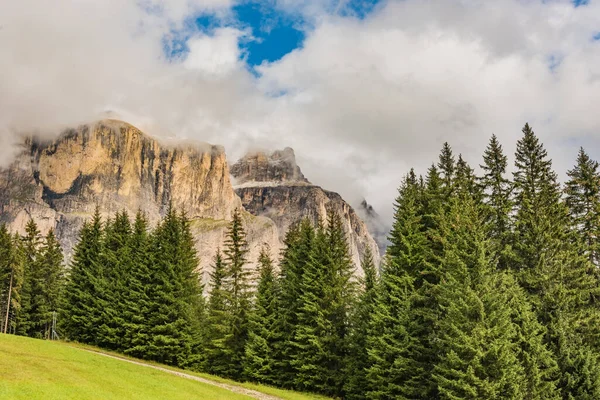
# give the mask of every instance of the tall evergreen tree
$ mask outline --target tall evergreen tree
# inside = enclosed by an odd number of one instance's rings
[[[431,372],[429,346],[426,342],[428,334],[428,326],[421,323],[425,315],[413,313],[413,301],[418,300],[414,291],[414,284],[422,286],[429,276],[421,273],[426,263],[428,242],[424,229],[425,218],[422,214],[420,203],[421,192],[413,170],[403,180],[395,206],[394,223],[389,239],[390,243],[383,265],[367,339],[370,366],[367,373],[369,384],[367,397],[377,399],[403,399],[425,397],[430,390],[427,386],[426,382]],[[431,167],[428,182],[434,184],[429,187],[437,189],[437,172]],[[425,303],[417,302],[416,306],[420,307]]]
[[[49,230],[40,249],[38,257],[36,261],[37,267],[36,271],[32,273],[31,277],[32,293],[31,303],[36,305],[37,315],[32,315],[31,320],[35,323],[33,328],[35,330],[29,334],[35,337],[40,337],[49,338],[51,335],[53,313],[59,311],[60,301],[62,294],[64,282],[63,256],[61,247],[55,235],[53,230]]]
[[[273,264],[268,247],[262,247],[258,261],[260,274],[254,307],[250,318],[249,335],[245,350],[246,354],[244,369],[246,377],[253,381],[268,384],[275,384],[277,372],[272,358],[273,354],[274,334],[277,312],[277,283]]]
[[[14,330],[14,317],[20,307],[20,284],[22,279],[20,266],[22,265],[18,262],[17,245],[8,230],[5,224],[1,224],[0,227],[0,333],[8,333]]]
[[[228,310],[230,314],[230,330],[226,339],[226,345],[229,351],[230,359],[230,367],[225,376],[235,379],[240,379],[243,375],[243,362],[245,355],[245,347],[248,337],[249,313],[251,294],[249,281],[250,273],[246,267],[247,244],[240,210],[236,208],[227,234],[224,252],[227,271],[224,287],[228,294]]]
[[[280,267],[280,274],[277,285],[278,289],[277,301],[278,309],[273,336],[273,357],[275,368],[278,372],[276,385],[286,388],[293,388],[295,384],[296,370],[293,362],[297,357],[299,349],[294,343],[298,327],[298,321],[301,305],[300,299],[302,287],[303,276],[308,267],[315,240],[315,231],[311,222],[307,219],[303,219],[299,224],[291,227],[286,234]]]
[[[150,270],[151,280],[148,288],[149,298],[149,339],[145,350],[146,358],[171,365],[184,366],[189,362],[194,343],[194,325],[190,318],[192,310],[200,292],[199,279],[196,270],[198,264],[189,229],[189,223],[185,217],[177,215],[176,211],[170,206],[162,222],[155,230],[152,239],[152,262]]]
[[[456,171],[453,183],[455,192],[457,195],[463,198],[470,198],[479,205],[483,200],[483,194],[478,184],[474,171],[460,154],[456,166]]]
[[[445,196],[449,196],[453,190],[453,184],[456,172],[457,167],[456,162],[451,146],[446,141],[443,145],[439,158],[438,167],[441,173]]]
[[[583,241],[585,253],[589,259],[596,267],[600,267],[600,167],[598,163],[590,158],[583,148],[581,148],[578,155],[575,167],[568,172],[569,179],[565,185],[566,203],[569,208],[571,220],[574,230],[580,239]]]
[[[228,312],[228,295],[223,286],[226,278],[226,271],[220,250],[217,250],[214,260],[212,273],[210,275],[210,293],[207,308],[206,328],[205,339],[203,365],[203,370],[210,373],[221,376],[226,376],[229,371],[229,353],[225,341],[226,338],[229,333],[230,323],[230,316]]]
[[[348,330],[350,309],[353,305],[356,282],[351,279],[354,269],[341,219],[333,209],[327,209],[327,226],[319,225],[312,241],[308,262],[304,267],[299,285],[297,324],[290,344],[295,348],[295,357],[290,360],[291,367],[295,369],[295,386],[301,390],[339,396],[343,394],[344,376],[344,364],[348,351]]]
[[[99,328],[97,340],[98,345],[105,348],[122,351],[124,350],[125,324],[125,305],[124,300],[125,292],[131,289],[126,286],[128,276],[132,269],[131,249],[131,226],[128,213],[124,211],[116,214],[114,220],[107,222],[104,233],[101,260],[103,267],[103,292],[106,293],[105,306],[102,311],[102,324]]]
[[[374,310],[377,291],[377,274],[371,250],[367,247],[363,256],[361,264],[364,275],[362,282],[362,291],[358,302],[352,316],[352,320],[351,331],[349,339],[349,354],[345,364],[346,374],[346,381],[344,386],[344,390],[347,399],[366,399],[367,392],[369,391],[369,381],[367,377],[367,371],[370,366],[368,350],[368,338],[369,328]]]
[[[21,239],[21,251],[23,270],[23,284],[21,294],[21,307],[17,315],[16,330],[17,334],[21,335],[41,337],[38,324],[42,313],[44,312],[42,299],[39,295],[43,287],[43,283],[40,271],[40,267],[38,259],[38,255],[41,243],[41,236],[36,223],[31,218],[25,228],[26,233]]]
[[[151,253],[150,240],[148,230],[148,222],[144,213],[138,210],[133,227],[130,242],[130,252],[131,262],[130,269],[124,279],[127,290],[123,292],[123,313],[125,333],[123,339],[123,349],[126,354],[140,358],[145,357],[145,346],[149,339],[150,326],[148,326],[151,304],[147,289],[152,282],[150,274]]]
[[[494,398],[521,399],[525,397],[526,389],[522,366],[518,363],[518,346],[515,342],[516,330],[512,322],[504,288],[492,270],[487,243],[478,208],[472,199],[453,200],[448,214],[440,219],[439,240],[443,241],[443,254],[440,260],[444,275],[438,289],[438,302],[443,311],[436,335],[437,339],[433,344],[440,357],[434,368],[433,380],[437,385],[440,399],[461,399]]]
[[[60,319],[62,327],[69,339],[83,343],[96,344],[98,336],[98,329],[102,321],[102,311],[104,307],[104,296],[103,269],[101,263],[101,254],[103,229],[99,211],[97,208],[91,222],[85,222],[79,234],[79,240],[75,248],[72,262],[66,285],[64,311]]]
[[[512,187],[511,183],[505,176],[508,162],[501,145],[498,141],[497,137],[493,135],[483,155],[484,164],[480,166],[483,172],[480,183],[484,198],[486,222],[491,240],[492,249],[497,265],[500,269],[504,269],[508,268],[510,248],[511,226],[510,216],[513,205],[511,197]]]
[[[515,182],[516,209],[515,232],[515,262],[520,282],[529,294],[540,321],[548,327],[547,343],[554,353],[563,377],[569,364],[567,357],[568,353],[561,350],[561,342],[582,338],[582,344],[598,348],[598,327],[600,323],[596,300],[599,295],[597,282],[591,270],[591,264],[574,243],[569,240],[569,224],[567,208],[562,202],[556,175],[551,168],[551,161],[542,145],[527,123],[523,129],[523,138],[517,143]],[[561,384],[562,396],[567,399],[572,393],[568,385]]]
[[[295,371],[295,387],[301,391],[327,393],[328,386],[333,384],[332,374],[336,373],[328,368],[328,361],[332,355],[326,342],[328,333],[332,331],[331,321],[327,319],[327,310],[325,305],[327,278],[326,274],[327,242],[325,227],[320,225],[316,231],[314,240],[312,244],[309,261],[305,266],[299,286],[300,295],[298,299],[299,305],[295,334],[290,343],[296,348],[295,356],[290,362]]]

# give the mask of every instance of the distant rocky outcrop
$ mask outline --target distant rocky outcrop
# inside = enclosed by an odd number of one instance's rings
[[[370,233],[372,235],[378,246],[380,255],[384,255],[389,243],[388,239],[388,235],[390,228],[385,222],[384,220],[364,198],[356,210],[358,214],[367,226]]]
[[[270,153],[262,152],[253,152],[248,154],[231,166],[231,171],[235,184],[234,189],[239,196],[245,209],[254,215],[267,217],[275,222],[279,230],[281,241],[291,225],[305,217],[316,223],[320,220],[326,221],[326,210],[330,207],[342,216],[353,259],[356,265],[360,265],[361,257],[367,247],[371,249],[377,261],[379,260],[379,249],[365,224],[350,205],[344,201],[340,195],[312,184],[309,180],[305,178],[296,162],[294,152],[290,147],[283,150]]]

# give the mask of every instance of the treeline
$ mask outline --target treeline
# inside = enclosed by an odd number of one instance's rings
[[[47,338],[48,310],[60,308],[60,328],[67,338],[143,358],[232,378],[351,399],[600,399],[600,167],[582,150],[562,189],[544,147],[527,124],[518,142],[512,179],[507,172],[508,160],[495,136],[485,150],[480,176],[445,143],[439,158],[422,178],[410,170],[399,189],[389,247],[379,269],[368,250],[362,262],[363,277],[357,280],[341,218],[330,210],[320,225],[303,220],[287,232],[282,253],[274,260],[268,248],[262,248],[256,271],[250,270],[242,216],[236,210],[223,245],[214,258],[206,300],[196,270],[198,261],[190,232],[190,222],[171,208],[158,227],[151,229],[140,212],[133,223],[125,212],[103,222],[98,214],[83,227],[64,287],[60,270],[42,265],[61,265],[49,249],[58,247],[50,233],[41,246],[31,223],[24,238],[11,237],[4,227],[0,232],[1,293],[4,304],[11,275],[15,316],[11,332]],[[41,297],[40,275],[56,270],[56,287]],[[44,307],[33,306],[37,297],[47,299]]]

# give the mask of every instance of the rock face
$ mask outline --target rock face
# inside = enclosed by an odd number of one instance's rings
[[[241,159],[231,167],[231,173],[235,178],[235,182],[238,186],[248,183],[259,182],[276,184],[281,183],[293,183],[300,184],[304,183],[309,184],[311,183],[305,178],[296,162],[293,149],[288,147],[283,150],[279,150],[267,155],[265,152],[256,152],[250,153]]]
[[[136,128],[123,122],[108,120],[66,131],[55,141],[27,139],[17,160],[6,170],[0,172],[0,221],[8,223],[11,230],[22,233],[27,222],[31,217],[37,222],[43,234],[54,228],[68,258],[72,252],[80,228],[85,220],[90,218],[97,206],[107,216],[124,209],[134,216],[138,209],[146,212],[151,223],[157,222],[170,204],[185,212],[192,221],[192,229],[197,239],[199,255],[204,266],[209,265],[214,252],[224,238],[227,224],[235,208],[242,204],[233,190],[230,180],[229,168],[223,148],[206,144],[179,146],[166,146],[145,135]],[[273,221],[244,213],[252,249],[250,257],[257,257],[254,244],[265,242],[272,246],[274,252],[279,250],[279,233]]]
[[[66,131],[56,140],[48,141],[32,138],[24,140],[20,154],[10,167],[0,171],[0,222],[6,222],[11,230],[22,233],[30,217],[35,220],[43,234],[54,228],[69,260],[83,222],[89,219],[97,206],[105,217],[124,209],[132,216],[139,210],[146,212],[151,223],[158,222],[170,203],[189,217],[204,273],[204,281],[208,280],[212,258],[218,247],[222,247],[228,224],[235,208],[241,208],[250,249],[248,257],[252,269],[263,245],[268,245],[274,258],[278,256],[286,230],[294,222],[305,216],[316,220],[325,215],[326,207],[331,204],[344,218],[354,258],[357,262],[366,246],[371,247],[378,258],[377,248],[365,225],[340,196],[310,184],[296,164],[293,150],[288,149],[268,155],[255,152],[231,167],[236,181],[245,187],[234,189],[232,185],[228,163],[222,147],[206,144],[166,145],[144,134],[136,128],[122,121],[106,120]]]
[[[294,152],[289,148],[268,154],[263,152],[251,153],[242,158],[230,168],[236,184],[235,191],[239,196],[245,209],[254,215],[266,217],[274,221],[279,230],[281,241],[291,225],[305,217],[316,223],[320,220],[326,220],[327,209],[331,207],[342,216],[353,259],[356,265],[360,266],[361,257],[367,247],[371,249],[377,262],[379,261],[379,248],[369,232],[367,227],[350,205],[343,200],[339,194],[325,190],[318,186],[311,184],[304,176],[296,163]],[[358,274],[362,272],[358,267]]]

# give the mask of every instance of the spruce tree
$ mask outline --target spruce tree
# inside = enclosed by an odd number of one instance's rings
[[[304,273],[307,269],[315,239],[315,231],[311,222],[307,219],[303,219],[300,223],[291,227],[286,234],[280,267],[280,272],[277,285],[278,289],[277,302],[278,308],[273,335],[273,357],[275,368],[277,372],[277,386],[294,389],[296,372],[293,362],[297,357],[299,349],[294,343],[298,327],[298,321],[301,305],[300,299],[301,293],[301,285]]]
[[[249,313],[251,294],[249,281],[250,273],[246,267],[247,244],[240,210],[236,208],[225,240],[224,259],[226,267],[226,278],[224,282],[224,288],[227,293],[228,301],[228,311],[230,315],[230,328],[225,341],[229,356],[229,368],[225,375],[233,379],[240,379],[243,375],[243,362],[245,355],[245,347],[248,336]]]
[[[567,208],[562,201],[556,175],[551,168],[551,161],[542,145],[527,123],[523,130],[524,137],[517,143],[515,182],[516,209],[515,232],[515,263],[520,282],[529,294],[540,320],[548,329],[546,343],[554,353],[563,377],[569,364],[567,353],[561,350],[561,342],[581,338],[582,345],[599,348],[598,337],[599,315],[596,300],[599,296],[599,288],[592,270],[592,264],[575,243],[569,239],[569,224]],[[572,393],[568,385],[561,384],[563,398],[568,398]]]
[[[443,273],[437,297],[442,313],[436,334],[437,340],[431,343],[441,356],[434,368],[433,380],[442,399],[463,399],[492,398],[523,399],[526,389],[522,366],[518,363],[518,347],[514,340],[517,332],[510,315],[504,287],[492,269],[478,205],[469,197],[462,199],[453,199],[448,213],[440,219],[439,240],[443,242],[443,255],[439,258]]]
[[[71,340],[89,344],[97,344],[98,330],[102,322],[102,312],[104,308],[104,296],[103,269],[101,263],[101,257],[103,229],[99,211],[97,208],[91,222],[85,222],[79,234],[79,240],[75,248],[71,267],[67,279],[65,291],[65,301],[63,313],[60,319],[62,327],[67,336]]]
[[[514,191],[516,211],[514,240],[515,246],[514,252],[516,268],[518,272],[521,284],[532,296],[536,303],[539,303],[539,297],[543,294],[545,287],[549,285],[557,268],[554,264],[566,238],[566,211],[560,201],[561,197],[556,175],[552,169],[552,164],[543,146],[528,124],[522,129],[523,137],[517,142],[517,147],[514,177]]]
[[[267,247],[262,247],[258,260],[260,276],[257,290],[255,304],[250,319],[248,340],[246,344],[244,369],[246,377],[253,381],[268,384],[275,384],[277,372],[274,367],[273,355],[274,333],[277,314],[277,293],[276,280],[273,263]]]
[[[326,292],[323,306],[326,311],[325,315],[331,326],[331,331],[327,332],[324,342],[328,346],[329,356],[327,362],[327,366],[330,370],[329,376],[330,382],[325,383],[327,392],[332,395],[342,395],[346,376],[345,375],[344,367],[349,350],[350,342],[349,334],[350,316],[356,305],[358,288],[358,283],[354,277],[356,268],[351,258],[348,241],[341,216],[331,207],[327,211],[327,225],[326,229],[327,249],[327,257],[325,261],[325,288]]]
[[[131,226],[127,212],[124,211],[116,214],[114,220],[107,222],[104,235],[101,257],[104,278],[102,282],[104,286],[103,292],[106,292],[105,306],[102,312],[102,324],[99,328],[97,342],[99,346],[112,350],[123,351],[124,347],[123,340],[125,336],[125,307],[124,300],[125,292],[131,289],[126,286],[128,276],[132,269],[131,248],[130,242],[131,238]]]
[[[39,321],[42,317],[44,304],[40,295],[43,288],[43,279],[40,273],[40,266],[38,260],[38,255],[41,243],[41,236],[36,223],[31,218],[25,228],[26,233],[21,239],[21,252],[23,267],[23,284],[21,294],[21,307],[17,315],[16,330],[18,335],[41,337],[39,330]]]
[[[32,320],[35,321],[35,330],[32,336],[47,338],[51,336],[51,326],[53,317],[53,313],[59,311],[60,302],[64,284],[64,279],[63,258],[62,249],[52,229],[46,236],[39,252],[38,258],[36,262],[38,269],[33,275],[32,287],[38,286],[36,290],[32,290],[32,303],[37,304],[37,316],[32,316]]]
[[[456,171],[453,183],[456,195],[460,197],[469,197],[479,205],[483,200],[483,194],[478,184],[474,171],[460,154],[456,166]]]
[[[189,362],[194,344],[195,326],[190,319],[199,291],[199,279],[196,272],[197,264],[196,253],[190,238],[189,223],[185,217],[179,216],[170,205],[162,222],[155,230],[152,236],[152,250],[150,270],[151,281],[147,288],[149,297],[149,339],[144,350],[147,358],[155,361],[172,365],[185,366]]]
[[[229,371],[229,353],[225,341],[226,338],[229,333],[230,323],[230,315],[228,312],[228,295],[223,286],[226,278],[226,271],[220,250],[217,250],[213,264],[213,270],[210,275],[210,291],[207,309],[205,342],[204,349],[203,365],[202,369],[206,372],[220,376],[226,376]]]
[[[490,237],[492,249],[498,268],[504,269],[508,268],[510,248],[511,224],[510,215],[513,205],[511,196],[512,188],[511,182],[505,176],[508,162],[501,145],[498,141],[496,136],[493,135],[483,155],[484,164],[480,165],[483,174],[479,181],[484,196],[486,223]]]
[[[423,286],[424,281],[431,277],[421,274],[426,263],[428,242],[424,229],[424,218],[420,207],[421,189],[412,169],[401,185],[395,205],[394,224],[389,237],[390,244],[383,264],[367,339],[367,347],[370,365],[367,375],[369,381],[367,398],[382,399],[399,399],[425,397],[430,390],[426,382],[431,372],[427,325],[422,323],[423,315],[414,313],[413,301],[417,300],[414,285]],[[430,170],[431,183],[437,182],[437,173],[434,167]],[[417,309],[424,304],[418,302]]]
[[[125,333],[123,339],[124,353],[141,359],[145,356],[145,345],[148,341],[150,328],[148,322],[150,315],[150,299],[147,290],[151,283],[150,271],[151,253],[148,224],[145,214],[138,210],[133,227],[130,242],[130,252],[131,262],[130,269],[125,278],[125,286],[127,290],[123,292],[123,313]]]
[[[349,339],[348,357],[345,365],[346,373],[346,381],[344,387],[344,392],[347,399],[365,399],[370,387],[370,383],[367,377],[367,373],[370,366],[368,350],[368,338],[369,328],[375,305],[377,289],[377,274],[371,250],[367,247],[363,255],[361,265],[364,275],[362,282],[362,291],[356,307],[353,313],[351,321],[351,329]]]
[[[0,333],[8,333],[14,330],[14,317],[20,306],[20,285],[21,275],[20,264],[18,261],[17,246],[12,236],[9,232],[5,224],[1,224],[0,227]]]
[[[182,280],[182,288],[177,297],[181,301],[182,309],[189,326],[191,338],[191,354],[185,361],[180,363],[181,366],[188,368],[199,368],[202,363],[202,349],[204,341],[204,336],[203,327],[205,320],[206,305],[204,295],[203,297],[204,288],[200,278],[200,273],[198,270],[199,260],[195,246],[195,242],[191,230],[191,223],[183,211],[179,217],[181,233],[181,239],[179,243],[178,264],[178,273]]]
[[[455,158],[452,150],[450,145],[446,141],[443,145],[439,158],[439,161],[437,165],[441,174],[442,179],[442,183],[444,190],[445,195],[448,196],[453,192],[453,184],[457,167]]]
[[[327,390],[333,384],[332,369],[328,368],[328,363],[331,356],[328,340],[328,335],[333,329],[331,321],[327,317],[328,310],[325,305],[325,299],[327,295],[327,257],[328,253],[327,242],[327,235],[324,227],[321,225],[317,228],[309,257],[309,261],[305,266],[299,286],[300,295],[298,299],[299,305],[297,319],[297,325],[294,330],[295,334],[290,343],[296,348],[295,357],[290,362],[295,371],[294,383],[296,388],[302,391],[329,394]]]
[[[566,203],[569,208],[572,225],[579,238],[583,241],[585,253],[589,259],[596,267],[600,267],[600,168],[598,163],[590,158],[582,147],[578,154],[577,161],[575,167],[568,172],[569,179],[565,185]]]

